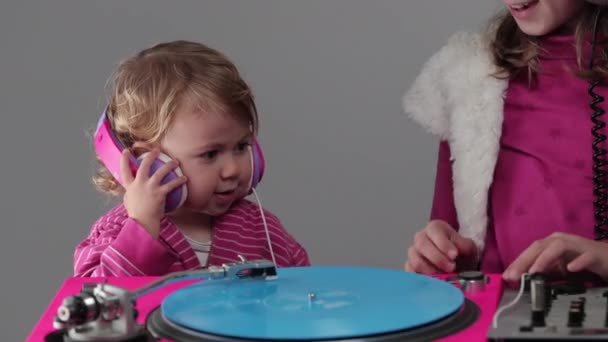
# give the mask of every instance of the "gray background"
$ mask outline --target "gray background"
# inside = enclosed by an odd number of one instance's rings
[[[424,225],[430,208],[437,142],[408,120],[400,109],[401,94],[409,86],[425,60],[456,30],[479,28],[501,5],[496,0],[421,0],[245,1],[3,1],[0,7],[0,144],[2,164],[0,217],[2,221],[1,257],[3,318],[0,324],[1,341],[24,340],[65,278],[71,275],[73,247],[87,235],[91,224],[111,203],[91,186],[93,152],[86,132],[94,126],[104,102],[104,84],[116,62],[125,56],[159,41],[182,39],[200,40],[226,53],[238,65],[253,88],[261,115],[261,140],[269,167],[259,190],[263,204],[278,215],[290,231],[306,246],[314,264],[356,264],[400,269],[413,233]]]

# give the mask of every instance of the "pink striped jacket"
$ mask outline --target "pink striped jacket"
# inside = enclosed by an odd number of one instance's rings
[[[74,275],[84,277],[119,276],[157,276],[176,271],[193,269],[201,267],[198,258],[183,234],[165,217],[161,222],[160,238],[155,239],[136,221],[128,217],[126,210],[122,204],[115,207],[95,222],[88,237],[77,246],[74,255]],[[248,259],[263,259],[272,260],[268,247],[265,230],[258,206],[246,199],[235,203],[227,213],[214,219],[212,246],[208,258],[208,265],[218,265],[239,260],[238,254]],[[285,230],[276,215],[264,210],[276,261],[278,267],[299,266],[306,266],[310,264],[306,250]]]

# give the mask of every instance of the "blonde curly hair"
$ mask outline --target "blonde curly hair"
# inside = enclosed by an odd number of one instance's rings
[[[184,100],[192,101],[206,110],[229,113],[249,122],[255,135],[258,127],[257,111],[251,89],[243,79],[235,65],[222,53],[200,43],[181,40],[154,45],[119,63],[110,83],[111,89],[106,110],[108,119],[116,135],[127,148],[131,148],[135,141],[157,144],[171,126],[175,111]],[[100,166],[97,172],[93,177],[93,181],[98,190],[114,195],[121,194],[124,190],[98,158]]]

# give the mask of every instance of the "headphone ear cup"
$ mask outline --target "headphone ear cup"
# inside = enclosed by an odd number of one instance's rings
[[[183,205],[187,197],[187,188],[186,183],[170,191],[166,198],[165,205],[165,212],[171,212]],[[169,156],[163,153],[160,153],[157,159],[155,159],[151,165],[149,175],[150,176],[166,163],[172,160]],[[178,166],[166,175],[161,181],[161,185],[169,182],[183,175],[183,173],[179,166]],[[144,157],[149,154],[149,152],[145,152],[137,158],[138,167],[139,166]]]
[[[251,144],[250,148],[251,152],[251,156],[252,170],[250,182],[250,191],[257,186],[260,182],[263,176],[265,169],[265,161],[261,147],[256,138],[254,138]]]

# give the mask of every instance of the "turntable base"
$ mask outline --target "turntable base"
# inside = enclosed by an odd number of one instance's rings
[[[428,276],[381,268],[313,266],[300,268],[278,268],[278,280],[241,279],[184,280],[161,287],[138,298],[136,304],[136,322],[146,329],[147,334],[161,340],[204,341],[308,341],[312,340],[333,341],[419,341],[438,340],[443,342],[485,340],[492,316],[502,292],[502,285],[499,275],[482,276],[483,280],[457,274],[458,279],[467,279],[466,287],[445,281],[448,275]],[[130,290],[136,290],[159,279],[158,277],[142,277],[108,278],[67,278],[26,341],[44,341],[46,336],[59,335],[53,326],[53,320],[64,299],[80,293],[85,284],[106,284]]]

